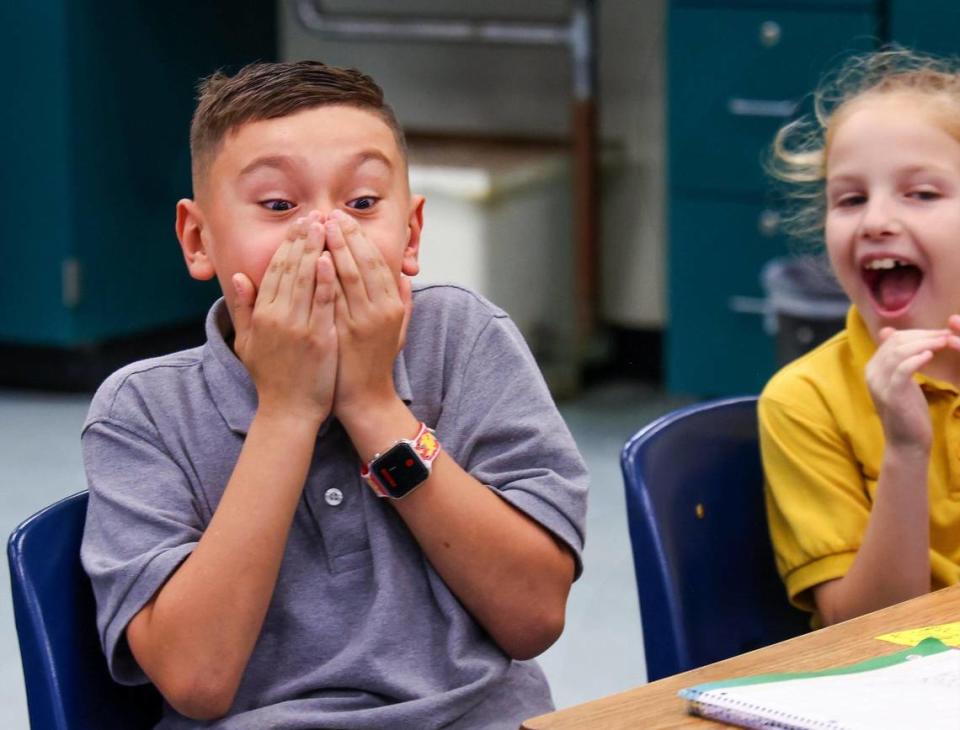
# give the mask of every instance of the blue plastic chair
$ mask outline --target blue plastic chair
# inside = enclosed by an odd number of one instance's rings
[[[809,630],[809,615],[791,606],[775,566],[764,507],[762,467],[759,454],[756,397],[742,397],[701,403],[669,413],[640,430],[626,444],[621,455],[630,532],[641,613],[648,677],[651,681],[774,643]]]
[[[53,504],[23,522],[10,536],[8,550],[15,618],[25,679],[31,730],[134,730],[153,727],[160,718],[162,703],[159,693],[152,685],[128,687],[117,684],[110,676],[99,642],[95,620],[95,604],[90,582],[80,563],[79,551],[86,511],[87,493],[81,492]]]

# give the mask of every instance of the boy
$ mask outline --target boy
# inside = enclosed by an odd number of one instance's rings
[[[98,601],[98,627],[112,673],[122,683],[154,682],[166,700],[161,728],[189,727],[204,719],[216,728],[509,727],[552,707],[545,678],[530,658],[546,649],[562,632],[567,593],[580,568],[586,491],[585,467],[517,331],[503,312],[462,288],[434,286],[413,291],[424,199],[409,192],[402,134],[378,87],[366,75],[313,62],[250,65],[231,78],[218,74],[203,83],[191,131],[195,199],[177,203],[177,235],[193,278],[218,278],[224,295],[208,315],[205,347],[127,366],[107,380],[96,395],[82,436],[91,493],[82,556]]]

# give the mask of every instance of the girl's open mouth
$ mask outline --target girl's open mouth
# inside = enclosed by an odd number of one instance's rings
[[[881,258],[867,262],[862,268],[862,276],[881,315],[894,316],[902,313],[912,302],[923,280],[923,272],[915,265],[903,260],[894,258]]]

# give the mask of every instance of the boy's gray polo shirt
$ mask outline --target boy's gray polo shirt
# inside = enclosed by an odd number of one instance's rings
[[[295,515],[275,592],[264,624],[229,716],[205,728],[516,728],[523,719],[553,709],[545,679],[536,663],[511,661],[469,615],[434,571],[390,503],[377,499],[359,477],[359,460],[340,425],[332,420],[322,427],[303,496]],[[196,546],[224,491],[256,408],[256,391],[248,375],[223,338],[230,322],[222,300],[210,310],[206,346],[130,365],[111,376],[95,395],[82,437],[83,452],[91,494],[81,555],[97,596],[99,633],[114,677],[125,684],[146,682],[125,641],[125,626]],[[579,575],[588,482],[584,464],[517,329],[503,312],[473,293],[450,285],[417,288],[406,345],[395,365],[395,386],[417,417],[436,429],[444,448],[460,465],[571,546]],[[196,726],[167,707],[160,728]],[[263,499],[270,499],[270,484],[263,484]]]

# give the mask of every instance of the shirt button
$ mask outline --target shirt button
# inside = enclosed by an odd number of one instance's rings
[[[326,490],[324,497],[326,503],[331,506],[335,507],[341,504],[344,498],[342,491],[337,488],[331,488]]]

